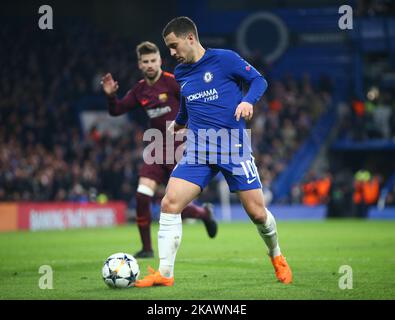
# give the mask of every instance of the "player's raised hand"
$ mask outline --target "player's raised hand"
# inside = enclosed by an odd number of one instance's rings
[[[106,95],[111,96],[115,95],[115,94],[119,87],[118,82],[114,80],[111,74],[109,73],[107,73],[102,79],[101,83],[104,91]]]
[[[235,116],[237,121],[239,121],[241,117],[245,119],[245,120],[249,120],[252,118],[253,114],[253,105],[247,102],[244,101],[240,103],[236,109],[234,116]]]

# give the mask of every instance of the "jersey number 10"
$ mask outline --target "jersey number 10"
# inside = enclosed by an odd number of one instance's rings
[[[248,161],[244,161],[240,162],[240,163],[247,178],[248,179],[249,179],[251,175],[251,178],[253,178],[257,177],[257,168],[255,164],[255,163],[250,160],[246,160]]]

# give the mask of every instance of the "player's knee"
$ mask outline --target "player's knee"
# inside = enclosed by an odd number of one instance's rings
[[[266,212],[265,207],[263,203],[259,201],[252,201],[245,205],[245,208],[252,222],[256,224],[261,224],[266,222]]]
[[[254,224],[264,224],[266,221],[267,214],[264,206],[260,204],[255,204],[257,205],[250,205],[250,210],[248,210],[248,213],[250,218]]]
[[[161,212],[168,213],[180,213],[182,209],[180,208],[179,207],[176,197],[168,194],[166,194],[163,198],[161,202]]]
[[[250,218],[254,224],[264,224],[266,220],[266,214],[265,216],[264,212],[258,212],[260,211],[251,214],[250,212]]]
[[[149,197],[153,197],[155,193],[155,188],[154,186],[150,186],[143,184],[140,183],[138,186],[137,191],[137,195],[143,195]]]

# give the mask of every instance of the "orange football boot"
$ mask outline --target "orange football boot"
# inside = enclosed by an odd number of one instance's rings
[[[174,282],[174,277],[169,278],[165,277],[162,276],[159,271],[156,271],[151,267],[149,265],[148,270],[149,274],[141,280],[137,280],[134,285],[136,287],[140,287],[140,288],[144,287],[161,286],[173,286]]]
[[[280,255],[270,259],[274,267],[276,276],[279,281],[285,284],[288,284],[292,282],[292,272],[284,256]]]

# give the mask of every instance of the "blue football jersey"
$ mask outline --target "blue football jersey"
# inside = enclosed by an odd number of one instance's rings
[[[191,150],[197,150],[221,153],[236,152],[244,147],[250,148],[250,142],[245,130],[247,125],[242,117],[238,122],[234,116],[236,108],[243,101],[254,104],[260,99],[267,87],[267,82],[257,70],[233,51],[221,49],[207,49],[203,57],[194,64],[181,64],[176,67],[174,74],[180,86],[181,94],[181,107],[176,119],[177,124],[187,125],[190,132],[187,138],[187,153]],[[208,137],[212,132],[227,132],[229,136],[218,134],[215,140]],[[243,84],[247,84],[251,87],[243,97]]]

